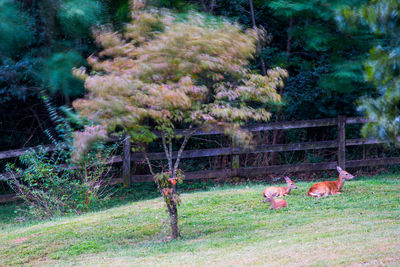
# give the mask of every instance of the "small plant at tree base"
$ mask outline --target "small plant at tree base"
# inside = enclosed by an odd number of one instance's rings
[[[237,145],[250,145],[252,134],[239,127],[249,121],[268,121],[271,115],[269,111],[270,104],[281,101],[276,89],[281,87],[287,74],[285,70],[278,68],[268,70],[266,76],[255,74],[249,69],[249,61],[255,55],[258,38],[264,34],[253,29],[245,30],[236,24],[195,13],[179,16],[165,10],[144,9],[145,1],[132,1],[132,22],[127,24],[123,33],[115,33],[105,28],[95,31],[96,42],[104,48],[97,56],[89,56],[88,63],[94,72],[88,73],[85,68],[74,69],[74,74],[85,81],[85,87],[89,93],[85,98],[74,101],[73,105],[76,110],[97,124],[97,130],[90,133],[90,129],[76,136],[77,154],[84,154],[86,143],[103,131],[108,133],[127,134],[137,150],[143,152],[150,172],[156,177],[170,213],[173,239],[179,237],[177,210],[175,179],[180,179],[179,164],[187,142],[198,131],[219,128],[234,139]],[[168,164],[167,172],[157,175],[158,170],[153,170],[152,165],[146,153],[147,144],[158,138],[154,131],[159,131]],[[186,132],[180,136],[175,134],[176,128],[185,128]],[[179,148],[175,156],[173,152],[173,141]]]

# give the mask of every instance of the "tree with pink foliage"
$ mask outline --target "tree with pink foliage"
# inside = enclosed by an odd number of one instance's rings
[[[168,162],[168,171],[156,173],[147,157],[146,162],[168,207],[173,238],[179,238],[177,207],[180,199],[175,186],[185,177],[179,166],[181,157],[187,143],[196,131],[217,128],[222,129],[240,145],[249,145],[251,141],[251,134],[240,127],[250,121],[268,121],[271,115],[268,110],[269,104],[280,101],[280,97],[276,90],[283,85],[287,72],[279,68],[269,69],[266,76],[253,73],[249,68],[249,63],[256,51],[256,45],[263,33],[255,29],[243,30],[239,25],[195,13],[179,16],[165,10],[147,8],[144,1],[132,1],[132,20],[121,33],[114,32],[107,28],[98,29],[95,33],[97,44],[104,49],[97,54],[89,57],[90,72],[82,68],[74,70],[74,75],[84,80],[88,93],[84,98],[74,101],[73,106],[82,115],[86,116],[96,124],[96,129],[88,127],[85,132],[77,134],[75,141],[78,152],[83,153],[89,141],[94,140],[97,132],[104,136],[104,131],[109,133],[127,134],[137,150],[145,152],[146,145],[157,138],[153,131],[160,131],[163,146]],[[183,136],[176,135],[174,130],[179,127],[188,129]],[[172,142],[179,144],[177,155],[173,157]]]

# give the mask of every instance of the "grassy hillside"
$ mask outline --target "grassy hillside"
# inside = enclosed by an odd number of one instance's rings
[[[253,265],[281,266],[287,264],[292,266],[311,265],[349,265],[354,264],[379,265],[399,265],[400,258],[400,179],[393,175],[372,177],[363,177],[346,183],[342,194],[318,200],[305,196],[306,192],[311,183],[297,183],[299,189],[293,191],[286,199],[289,204],[287,209],[276,211],[269,210],[269,203],[262,203],[262,193],[264,186],[256,185],[229,187],[218,187],[208,191],[183,194],[180,212],[180,225],[183,239],[175,241],[168,241],[169,227],[164,205],[160,198],[135,202],[119,207],[77,217],[58,218],[52,221],[25,225],[6,222],[0,225],[0,266],[21,264],[38,265],[76,265],[125,266],[179,264],[175,266],[202,266],[212,264],[216,266]]]

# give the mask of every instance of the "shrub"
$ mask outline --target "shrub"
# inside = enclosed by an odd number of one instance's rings
[[[116,150],[118,143],[111,145],[106,145],[101,142],[95,141],[90,144],[90,149],[82,156],[77,160],[73,160],[73,130],[68,120],[63,117],[58,115],[56,109],[53,108],[47,97],[43,97],[44,101],[47,107],[51,117],[56,124],[57,137],[54,137],[48,130],[47,133],[53,144],[53,149],[42,147],[36,150],[31,149],[26,153],[19,157],[21,165],[11,164],[7,164],[7,172],[9,175],[8,182],[11,188],[16,192],[18,197],[23,200],[26,207],[24,210],[34,217],[45,218],[71,213],[80,214],[85,211],[107,194],[107,185],[112,177],[111,168],[111,164],[106,164]]]

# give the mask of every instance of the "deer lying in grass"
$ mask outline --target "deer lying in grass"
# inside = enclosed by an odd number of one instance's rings
[[[337,171],[339,172],[339,176],[338,180],[334,181],[326,181],[317,183],[310,187],[310,188],[307,194],[309,196],[316,197],[319,199],[322,197],[329,195],[333,195],[340,194],[339,190],[340,191],[344,184],[345,180],[349,180],[354,178],[354,176],[347,172],[343,170],[338,166],[337,167]]]
[[[275,200],[273,196],[267,196],[263,201],[264,203],[269,202],[270,204],[270,209],[280,209],[288,206],[287,202],[283,199],[277,199]]]
[[[284,178],[287,184],[287,186],[286,187],[282,187],[274,186],[266,188],[263,193],[263,197],[272,196],[272,197],[285,196],[289,194],[291,190],[292,189],[296,189],[297,187],[289,177],[285,176]]]

